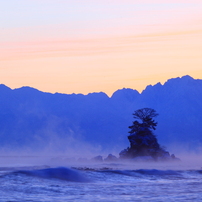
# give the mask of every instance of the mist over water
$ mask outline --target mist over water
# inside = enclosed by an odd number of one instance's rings
[[[0,157],[0,181],[1,185],[0,194],[0,201],[12,201],[16,202],[23,201],[41,202],[48,201],[113,201],[167,201],[183,201],[190,200],[199,201],[202,199],[201,190],[202,176],[201,159],[199,155],[181,156],[182,161],[172,162],[145,162],[123,161],[106,161],[100,162],[92,161],[91,158],[85,159],[74,158],[72,153],[72,158],[60,155],[47,156],[42,154],[37,156],[19,155]]]
[[[62,151],[57,150],[53,147],[46,148],[42,151],[32,151],[22,150],[18,151],[12,150],[8,151],[1,151],[0,160],[0,167],[4,167],[8,166],[12,167],[33,166],[43,166],[45,165],[51,167],[63,166],[70,167],[86,167],[93,168],[109,167],[113,168],[114,164],[116,169],[118,165],[122,169],[135,169],[139,168],[150,169],[173,169],[177,170],[196,169],[202,169],[202,163],[201,161],[202,157],[202,153],[197,152],[183,151],[172,149],[167,151],[175,151],[175,156],[181,160],[179,161],[158,161],[156,162],[152,161],[148,161],[144,162],[144,160],[140,161],[119,159],[119,152],[122,150],[112,150],[104,151],[100,148],[97,148],[92,145],[86,143],[78,142],[78,144],[72,145],[68,145],[66,150]],[[106,159],[109,154],[114,154],[118,159],[113,161],[106,160]],[[102,156],[103,161],[92,160],[97,156]]]
[[[201,193],[202,171],[201,153],[196,153],[180,149],[181,147],[174,145],[167,150],[174,154],[182,161],[173,161],[151,162],[128,160],[121,160],[109,161],[105,160],[109,154],[118,155],[123,148],[103,150],[102,146],[98,147],[83,140],[82,138],[78,139],[71,137],[61,140],[54,137],[55,141],[44,148],[39,150],[26,149],[10,150],[2,149],[0,157],[0,181],[1,185],[0,194],[0,202],[9,201],[17,202],[22,201],[40,202],[49,201],[87,201],[96,202],[109,201],[113,202],[118,201],[167,201],[184,201],[189,200],[200,201],[202,197]],[[98,155],[102,156],[104,161],[91,160]],[[67,147],[59,149],[60,144]]]
[[[46,94],[29,88],[12,91],[8,89],[5,94],[5,101],[1,106],[2,118],[0,132],[1,141],[0,148],[0,202],[11,201],[15,202],[24,201],[113,201],[194,201],[202,200],[201,190],[202,178],[202,150],[200,133],[201,117],[200,109],[195,109],[195,106],[201,106],[200,94],[197,99],[186,99],[188,103],[182,104],[180,100],[175,98],[184,91],[185,83],[192,83],[200,89],[202,85],[190,78],[184,78],[177,92],[172,80],[163,85],[150,86],[141,94],[134,91],[125,89],[118,91],[110,98],[103,94],[92,94],[88,96],[80,95],[74,95]],[[166,150],[182,161],[163,161],[123,160],[105,160],[110,153],[119,158],[119,153],[130,145],[127,138],[128,128],[132,121],[131,113],[143,105],[154,107],[162,117],[158,119],[159,127],[155,132],[160,145],[166,146]],[[184,110],[191,106],[192,111],[184,116]],[[104,161],[92,160],[99,155],[103,157]],[[10,98],[10,96],[18,96],[16,100]],[[173,96],[169,96],[167,92],[172,92]],[[4,116],[10,108],[9,115]],[[197,129],[192,133],[193,126]],[[193,90],[187,91],[187,95]],[[180,83],[178,78],[175,82]]]

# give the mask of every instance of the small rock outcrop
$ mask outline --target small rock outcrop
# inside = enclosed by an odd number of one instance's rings
[[[105,161],[117,161],[119,159],[117,157],[111,154],[110,154],[107,156],[108,157],[103,160]]]
[[[97,156],[91,159],[94,161],[99,162],[103,162],[103,157],[100,155]]]

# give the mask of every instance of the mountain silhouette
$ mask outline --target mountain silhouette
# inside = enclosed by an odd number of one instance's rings
[[[150,85],[141,93],[135,90],[126,88],[118,90],[109,98],[104,92],[96,93],[91,93],[87,95],[75,94],[46,93],[30,87],[24,87],[13,90],[2,84],[0,86],[0,148],[15,149],[20,149],[41,150],[46,147],[52,147],[59,150],[63,150],[79,141],[79,144],[85,143],[93,145],[102,149],[116,149],[120,151],[128,145],[128,126],[132,124],[133,119],[132,115],[135,110],[146,107],[155,109],[159,115],[157,119],[158,125],[155,134],[161,145],[168,146],[174,144],[179,144],[191,150],[200,148],[202,141],[202,126],[201,122],[202,118],[202,80],[193,78],[189,76],[182,76],[184,77],[170,79],[162,85],[158,82],[155,86]]]

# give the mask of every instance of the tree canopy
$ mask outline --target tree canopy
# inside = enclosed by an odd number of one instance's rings
[[[158,114],[154,109],[148,108],[141,108],[143,109],[136,110],[133,114],[133,115],[135,119],[139,119],[143,122],[141,123],[140,123],[136,120],[134,121],[132,126],[129,126],[129,127],[131,130],[129,132],[131,135],[138,132],[143,131],[147,131],[152,129],[155,130],[157,125],[157,122],[156,122],[152,119],[157,116],[158,116]]]
[[[154,109],[148,108],[144,108],[137,110],[133,113],[134,117],[134,118],[139,119],[141,119],[143,121],[148,118],[152,118],[158,116],[158,114]]]

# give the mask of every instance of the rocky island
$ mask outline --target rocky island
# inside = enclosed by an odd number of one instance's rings
[[[156,128],[157,124],[153,118],[159,115],[157,113],[154,109],[148,108],[141,108],[143,109],[136,110],[133,114],[135,120],[131,126],[129,126],[130,129],[128,139],[130,143],[130,146],[119,153],[120,157],[120,159],[146,160],[146,161],[150,160],[159,161],[178,160],[180,159],[176,158],[174,154],[170,155],[168,151],[167,151],[162,147],[159,144],[156,137],[153,132]]]

